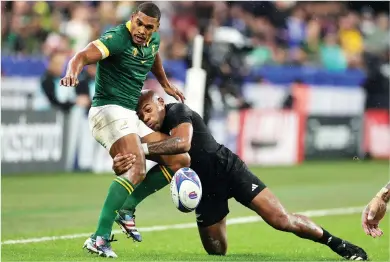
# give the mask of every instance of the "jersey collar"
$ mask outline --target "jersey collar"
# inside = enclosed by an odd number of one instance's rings
[[[131,20],[130,20],[126,22],[126,27],[131,34]],[[149,46],[149,44],[151,41],[152,37],[150,37],[150,40],[149,38],[145,45],[148,46]]]

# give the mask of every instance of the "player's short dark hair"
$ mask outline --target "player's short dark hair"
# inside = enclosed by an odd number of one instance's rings
[[[160,22],[161,14],[159,7],[155,4],[151,2],[145,2],[137,6],[137,12],[141,12],[148,16],[155,18]]]

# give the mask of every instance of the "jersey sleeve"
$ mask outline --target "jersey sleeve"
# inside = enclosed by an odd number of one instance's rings
[[[176,103],[170,108],[166,116],[167,118],[167,122],[169,126],[169,129],[172,129],[183,123],[191,123],[192,125],[192,112],[190,108],[184,104],[180,103]]]
[[[102,53],[103,59],[111,55],[113,55],[121,53],[125,48],[126,44],[128,40],[128,33],[123,30],[121,26],[114,28],[107,31],[98,39],[92,42],[94,43],[94,44],[100,51]]]

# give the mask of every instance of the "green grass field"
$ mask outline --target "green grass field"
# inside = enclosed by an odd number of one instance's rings
[[[68,235],[93,232],[95,228],[100,209],[113,175],[69,174],[2,176],[2,241]],[[135,243],[125,238],[123,234],[115,234],[119,241],[112,244],[117,253],[120,261],[153,261],[157,260],[184,261],[289,261],[293,260],[318,261],[336,261],[341,259],[326,247],[313,242],[300,239],[290,234],[275,231],[263,222],[228,225],[229,248],[227,257],[212,257],[205,254],[195,227],[183,229],[143,232],[143,243]],[[291,212],[301,211],[364,206],[372,197],[388,180],[388,162],[341,162],[308,163],[297,167],[251,168],[276,194]],[[2,261],[68,261],[105,260],[80,249],[86,237],[79,238],[23,244],[2,244]],[[385,234],[381,239],[372,239],[364,234],[360,225],[360,213],[316,217],[312,219],[335,235],[348,240],[364,248],[372,261],[389,261],[389,217],[381,224]],[[137,226],[144,228],[159,225],[171,225],[196,221],[194,213],[184,214],[176,210],[171,202],[168,186],[165,189],[153,195],[140,205],[137,211]],[[231,200],[229,219],[256,215]]]

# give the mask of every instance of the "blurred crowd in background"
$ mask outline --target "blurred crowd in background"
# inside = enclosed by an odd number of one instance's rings
[[[368,3],[359,10],[350,10],[347,2],[298,2],[292,1],[256,2],[156,2],[161,9],[162,13],[160,32],[162,36],[161,54],[168,59],[185,59],[192,39],[199,32],[206,35],[206,40],[211,41],[213,29],[223,26],[234,28],[241,32],[253,47],[246,55],[246,61],[249,66],[257,66],[265,64],[285,64],[322,66],[330,70],[342,70],[348,68],[364,68],[364,52],[388,56],[390,39],[389,30],[389,17],[387,13],[375,12]],[[50,55],[57,51],[72,53],[81,49],[109,28],[128,20],[136,7],[137,2],[126,1],[112,2],[99,2],[93,1],[71,2],[19,1],[21,2],[2,2],[2,23],[1,36],[3,54],[38,55]]]
[[[390,36],[388,6],[386,2],[343,2],[253,1],[236,2],[190,1],[176,2],[156,1],[162,12],[159,31],[162,39],[159,51],[165,62],[185,61],[186,67],[191,67],[193,38],[198,34],[204,35],[204,45],[202,66],[207,72],[205,100],[205,119],[207,123],[212,105],[209,89],[215,83],[220,91],[225,110],[228,106],[225,98],[233,97],[235,108],[248,108],[252,105],[244,98],[242,87],[253,69],[269,66],[320,68],[332,72],[345,72],[350,69],[364,72],[367,81],[359,84],[368,90],[368,101],[369,107],[381,106],[387,108],[388,102],[388,75]],[[53,105],[57,105],[47,92],[53,89],[56,79],[64,73],[65,66],[71,55],[80,50],[110,28],[128,21],[140,2],[123,1],[113,2],[83,1],[53,2],[39,1],[1,2],[2,18],[2,56],[25,57],[41,57],[50,58],[41,84]],[[85,78],[88,83],[94,79],[95,67],[91,65],[86,69]],[[176,70],[174,66],[166,69],[169,78]],[[262,76],[258,74],[250,81],[263,82]],[[182,83],[186,74],[182,74]],[[71,107],[72,103],[64,107]]]

